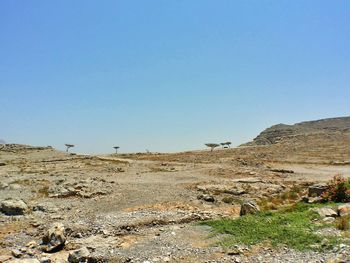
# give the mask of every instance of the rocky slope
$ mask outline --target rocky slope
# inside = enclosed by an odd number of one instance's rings
[[[253,145],[267,145],[274,144],[300,136],[305,136],[312,135],[321,134],[327,137],[335,133],[350,133],[350,117],[341,117],[337,118],[322,119],[320,120],[303,122],[292,125],[281,124],[275,125],[265,130],[258,135],[252,142],[245,144],[250,146]]]

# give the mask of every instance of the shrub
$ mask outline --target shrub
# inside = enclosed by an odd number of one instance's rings
[[[226,196],[222,198],[222,202],[230,204],[234,202],[234,198],[230,196]]]
[[[343,202],[349,202],[350,200],[350,178],[348,179],[343,178],[341,175],[337,175],[333,177],[333,178],[328,184],[328,190],[326,191],[322,194],[322,198],[326,201]]]
[[[349,229],[350,227],[350,217],[348,216],[343,216],[345,217],[341,217],[337,219],[336,224],[337,229],[342,230],[344,231]]]

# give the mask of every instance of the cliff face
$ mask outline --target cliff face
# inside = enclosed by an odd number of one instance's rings
[[[246,144],[247,145],[269,145],[274,144],[291,139],[298,137],[317,135],[319,136],[323,134],[325,137],[329,137],[333,133],[350,133],[350,117],[340,117],[338,118],[322,119],[320,120],[303,122],[292,125],[278,124],[266,129],[257,136],[253,141]]]

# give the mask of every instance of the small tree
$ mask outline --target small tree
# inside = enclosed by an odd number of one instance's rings
[[[225,146],[226,144],[230,149],[230,145],[233,143],[231,142],[225,142]]]
[[[113,148],[115,149],[117,155],[118,152],[118,149],[121,147],[118,146],[114,146]]]
[[[211,151],[215,150],[213,149],[215,148],[219,146],[220,146],[220,144],[214,143],[209,143],[205,144],[207,147],[211,148]]]
[[[220,144],[222,147],[223,149],[226,144],[227,143],[221,143]]]
[[[69,150],[69,148],[71,148],[75,146],[72,144],[65,144],[66,148],[66,152],[70,151]]]

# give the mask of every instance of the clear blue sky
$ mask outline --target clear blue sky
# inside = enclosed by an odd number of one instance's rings
[[[64,143],[76,144],[76,151],[84,153],[102,153],[113,152],[112,146],[119,145],[122,151],[178,151],[203,148],[203,143],[231,140],[236,145],[251,140],[263,129],[277,123],[290,123],[321,118],[350,115],[350,1],[294,0],[283,1],[245,0],[238,1],[228,0],[208,1],[204,0],[90,1],[30,1],[2,0],[0,6],[0,138],[10,142],[52,146],[64,150]]]

